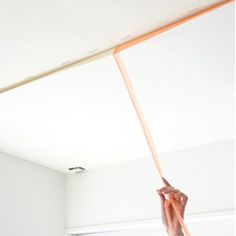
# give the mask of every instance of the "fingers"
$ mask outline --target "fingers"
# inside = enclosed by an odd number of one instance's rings
[[[170,187],[168,188],[165,190],[164,189],[164,194],[171,194],[172,195],[179,192],[180,191],[172,187]]]
[[[187,202],[188,198],[183,192],[180,192],[180,190],[173,188],[175,187],[170,186],[166,186],[157,191],[161,197],[165,199],[165,196],[163,195],[169,195],[174,200],[185,203]]]
[[[183,197],[182,199],[182,193],[180,192],[176,193],[172,196],[178,201],[182,201]]]
[[[156,190],[160,197],[162,205],[163,203],[164,205],[165,199],[165,197],[163,193],[161,192],[159,191],[161,190],[156,189],[158,190]]]
[[[184,193],[180,192],[181,191],[177,189],[172,186],[171,185],[165,178],[162,178],[164,183],[165,183],[166,186],[165,186],[159,190],[157,190],[161,198],[162,202],[164,202],[166,198],[165,194],[166,195],[167,195],[172,198],[172,199],[182,203],[182,204],[186,205],[187,199],[188,201],[188,198]]]
[[[159,191],[164,194],[172,194],[180,192],[178,191],[180,190],[173,188],[175,187],[170,186],[166,186],[162,188],[159,190]]]
[[[174,198],[178,201],[185,203],[187,202],[188,198],[184,193],[180,192],[174,194]]]
[[[172,195],[169,195],[169,199],[174,201],[177,205],[178,203],[178,207],[180,207],[180,212],[183,213],[186,205],[187,203],[188,198],[184,193],[180,192],[178,193],[176,193]]]

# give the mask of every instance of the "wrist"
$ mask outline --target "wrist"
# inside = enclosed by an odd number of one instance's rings
[[[179,230],[172,235],[174,236],[184,236],[183,231],[181,229]]]
[[[173,236],[184,236],[184,233],[183,233],[182,229],[180,229],[176,231],[175,230],[172,234],[167,228],[167,231],[168,235]]]

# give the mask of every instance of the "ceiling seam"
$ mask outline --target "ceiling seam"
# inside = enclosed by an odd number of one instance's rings
[[[188,15],[184,17],[174,21],[162,27],[133,39],[114,47],[103,51],[85,58],[82,58],[62,65],[53,69],[45,71],[34,76],[27,77],[27,78],[23,80],[8,86],[0,88],[0,93],[3,93],[12,90],[16,88],[30,83],[35,81],[60,72],[82,65],[107,56],[111,55],[116,52],[119,52],[130,47],[147,40],[157,35],[172,29],[193,19],[197,17],[217,9],[218,8],[232,2],[234,2],[234,0],[223,0],[223,1],[213,4],[190,15]]]

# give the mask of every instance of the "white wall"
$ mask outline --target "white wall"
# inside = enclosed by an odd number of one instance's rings
[[[106,225],[112,223],[154,219],[160,216],[159,199],[154,190],[162,185],[157,175],[150,158],[143,158],[101,168],[90,170],[82,173],[67,175],[66,200],[67,207],[66,214],[66,228],[75,228],[85,226],[96,226],[102,224]],[[64,236],[64,210],[65,176],[59,172],[4,154],[0,152],[0,235],[9,236]],[[201,213],[234,210],[234,139],[178,151],[161,155],[161,159],[164,171],[171,182],[189,195],[189,201],[187,211],[188,215]]]
[[[204,222],[197,222],[192,223],[186,222],[191,234],[191,236],[235,236],[234,231],[234,219],[215,219],[215,220]],[[167,236],[167,234],[163,226],[158,228],[153,229],[153,228],[130,230],[122,230],[115,232],[107,232],[96,234],[81,234],[84,236],[138,236]],[[78,235],[72,235],[75,236],[80,236],[80,234],[76,234]]]
[[[66,219],[66,227],[69,228],[129,221],[134,220],[150,219],[160,217],[160,212],[159,199],[154,189],[162,187],[162,185],[157,175],[150,158],[145,158],[125,162],[107,167],[91,170],[76,174],[72,174],[67,177],[67,181],[66,202],[67,206]],[[200,214],[208,212],[216,212],[230,210],[234,210],[234,140],[223,141],[164,154],[160,156],[164,171],[167,177],[173,185],[186,192],[189,197],[189,201],[187,209],[187,215]]]
[[[62,173],[34,164],[30,162],[15,158],[4,153],[0,153],[0,236],[60,236],[64,235],[64,212],[65,200],[64,196],[65,186],[65,177]]]

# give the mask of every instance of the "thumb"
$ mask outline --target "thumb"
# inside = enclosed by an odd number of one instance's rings
[[[160,197],[161,201],[161,202],[163,205],[165,201],[165,197],[163,193],[161,193],[158,189],[156,190]]]

